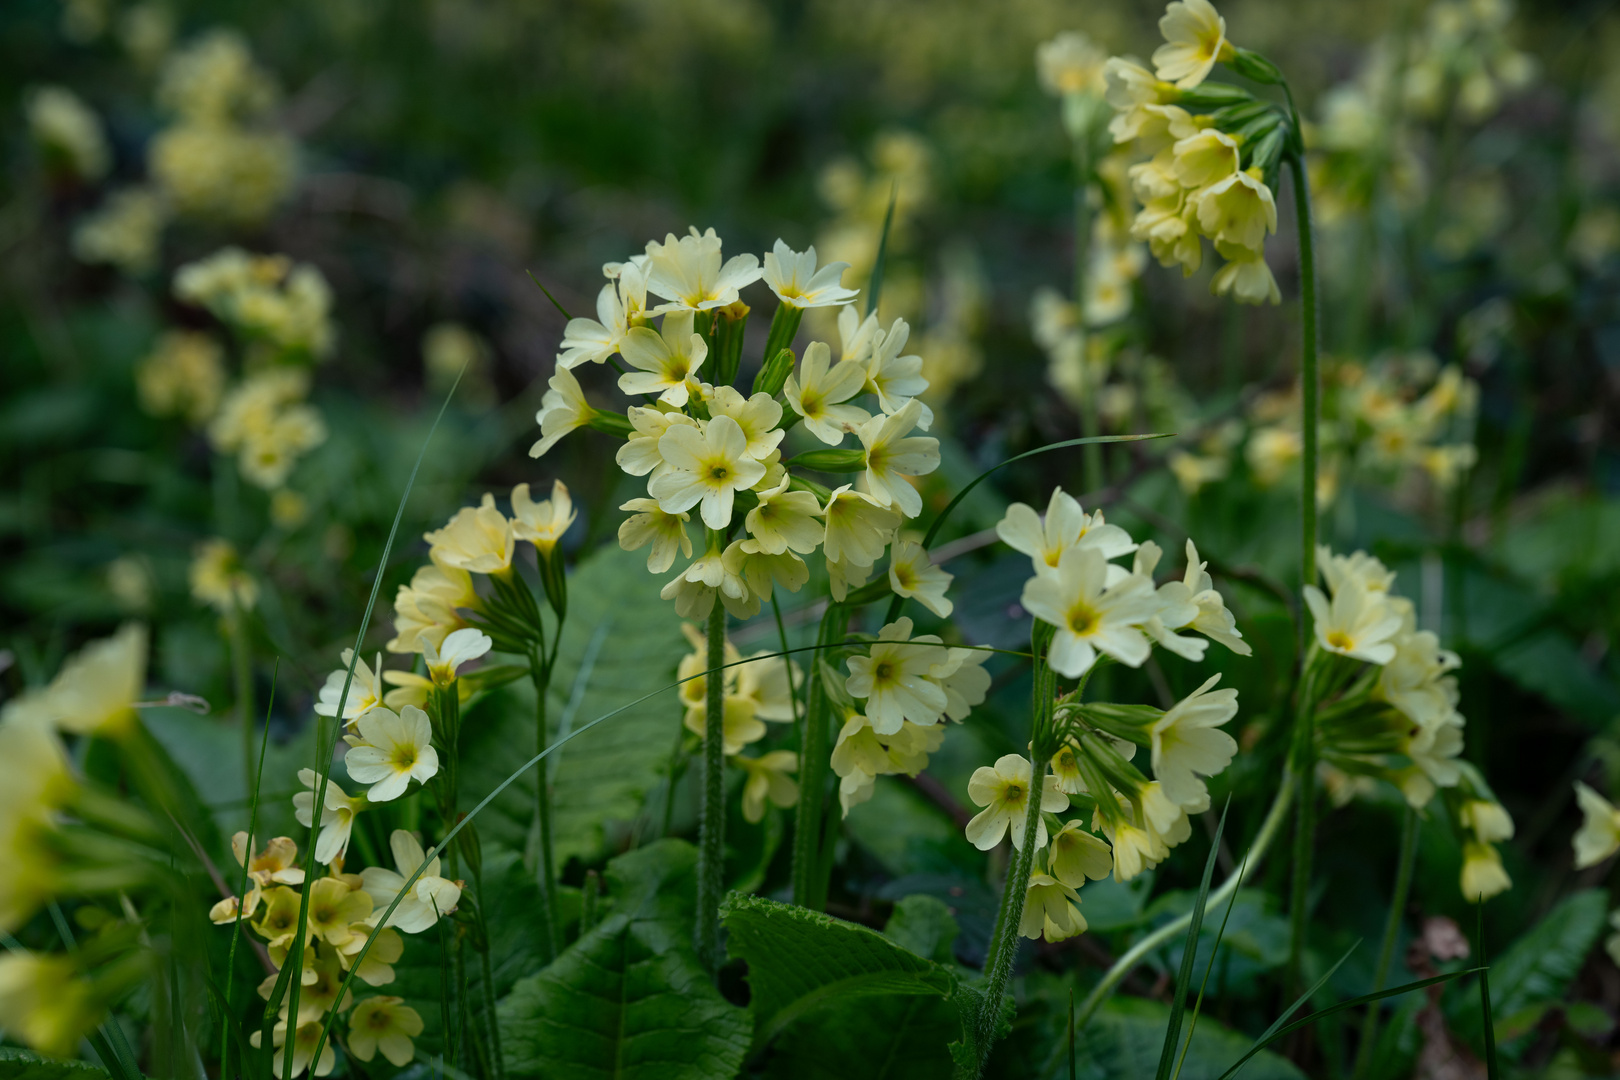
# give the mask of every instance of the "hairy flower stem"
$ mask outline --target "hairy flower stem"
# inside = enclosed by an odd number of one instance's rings
[[[818,652],[809,677],[800,767],[800,796],[796,811],[792,871],[793,903],[819,909],[818,896],[825,898],[826,886],[820,883],[823,861],[820,856],[823,828],[822,822],[830,762],[828,702],[820,672],[822,653]],[[848,609],[840,604],[830,603],[820,625],[817,644],[824,648],[841,642],[847,626]]]
[[[1371,990],[1375,993],[1384,990],[1404,914],[1413,875],[1420,821],[1416,810],[1409,806],[1405,810],[1398,860],[1397,875]],[[1379,1004],[1369,1004],[1362,1026],[1353,1075],[1357,1080],[1366,1074],[1370,1066],[1379,1024]]]
[[[1081,435],[1088,438],[1099,435],[1098,393],[1100,387],[1094,384],[1089,355],[1085,307],[1092,227],[1089,196],[1092,171],[1089,134],[1075,140],[1076,191],[1074,293],[1076,329],[1080,345],[1078,357],[1081,393],[1080,408]],[[1096,492],[1106,484],[1101,444],[1088,444],[1083,449],[1083,489],[1088,492]]]
[[[540,758],[536,770],[535,817],[538,846],[535,871],[541,897],[541,916],[545,954],[548,961],[555,958],[560,949],[556,922],[554,853],[552,811],[549,787],[549,758]],[[543,753],[550,746],[550,737],[547,706],[551,666],[542,662],[542,653],[538,650],[530,656],[530,670],[536,696],[536,753]]]
[[[242,753],[245,787],[245,792],[250,799],[254,793],[256,772],[254,737],[254,711],[251,660],[248,646],[246,614],[239,605],[233,603],[226,622],[232,665],[237,711],[241,727]]]
[[[1189,911],[1142,938],[1113,964],[1080,1005],[1075,1020],[1077,1031],[1084,1026],[1121,980],[1147,956],[1167,942],[1184,934],[1193,916]],[[1286,818],[1293,793],[1294,777],[1286,772],[1272,805],[1239,870],[1208,895],[1206,910],[1216,908],[1228,900],[1233,892],[1255,873]]]
[[[711,975],[720,967],[718,909],[724,884],[723,871],[725,817],[724,792],[724,693],[726,672],[721,670],[725,662],[725,609],[717,600],[709,616],[707,635],[706,713],[701,774],[703,797],[700,809],[696,925],[693,937],[699,958]]]
[[[1291,771],[1297,779],[1299,787],[1291,870],[1292,875],[1290,901],[1290,948],[1287,975],[1288,993],[1293,994],[1303,988],[1303,958],[1306,938],[1307,906],[1314,849],[1315,817],[1316,724],[1315,703],[1318,687],[1318,650],[1313,648],[1306,660],[1299,691],[1298,710],[1295,721]]]
[[[1301,380],[1302,388],[1302,584],[1314,584],[1316,577],[1317,508],[1316,481],[1318,469],[1318,440],[1320,380],[1318,366],[1319,340],[1317,282],[1308,184],[1303,164],[1298,154],[1290,154],[1287,160],[1293,175],[1300,261],[1302,326]]]

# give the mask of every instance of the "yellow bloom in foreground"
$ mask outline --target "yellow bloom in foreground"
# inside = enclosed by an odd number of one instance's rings
[[[323,1029],[323,1017],[300,1024],[295,1033],[291,1077],[302,1075],[309,1066]],[[281,1049],[285,1046],[287,1025],[285,1021],[279,1021],[273,1030],[273,1044],[276,1049],[271,1061],[274,1076],[284,1079],[285,1054]],[[336,1061],[332,1041],[329,1037],[322,1046],[321,1055],[314,1068],[313,1076],[325,1076],[331,1072]],[[250,1036],[250,1043],[257,1048],[261,1045],[262,1032],[254,1031]]]
[[[554,480],[551,498],[537,503],[532,500],[528,483],[516,485],[511,494],[513,513],[512,526],[515,539],[531,542],[542,557],[549,559],[554,548],[577,518],[567,486],[561,480]]]
[[[1052,838],[1048,861],[1049,872],[1062,884],[1078,890],[1087,879],[1100,880],[1109,876],[1113,867],[1112,851],[1106,841],[1083,829],[1077,821],[1068,821]]]
[[[826,524],[824,554],[829,562],[845,563],[862,568],[871,566],[882,554],[895,530],[903,520],[900,513],[885,506],[869,495],[855,491],[848,484],[833,490],[823,513]]]
[[[1230,295],[1238,302],[1257,305],[1264,303],[1279,304],[1281,300],[1280,290],[1273,274],[1262,252],[1244,248],[1236,248],[1223,244],[1218,249],[1229,258],[1211,280],[1212,295]]]
[[[763,261],[763,279],[783,304],[799,309],[840,305],[855,299],[859,291],[843,287],[840,282],[842,274],[851,265],[846,262],[834,262],[817,269],[817,253],[813,245],[802,253],[794,253],[783,240],[778,239]]]
[[[671,302],[658,307],[654,313],[688,310],[693,312],[727,306],[739,300],[739,289],[759,279],[762,273],[757,256],[744,253],[721,263],[721,240],[712,228],[701,234],[692,226],[689,235],[678,238],[671,232],[662,244],[651,240],[646,246],[648,291]]]
[[[395,599],[395,637],[387,643],[387,650],[396,653],[420,652],[426,642],[438,647],[448,634],[464,626],[466,621],[457,613],[460,608],[477,608],[478,598],[468,571],[435,562],[417,570],[408,586],[400,586]]]
[[[911,636],[914,622],[908,617],[903,617],[883,627],[865,656],[851,656],[847,662],[850,673],[845,687],[854,698],[866,698],[866,713],[878,735],[892,735],[900,730],[905,720],[924,725],[935,723],[947,708],[948,698],[944,688],[930,677],[932,669],[947,662],[949,655],[938,635]]]
[[[830,367],[830,348],[823,342],[812,342],[806,349],[797,371],[789,376],[784,386],[784,401],[803,419],[806,430],[828,445],[838,446],[847,432],[852,432],[870,419],[870,414],[859,406],[844,403],[859,395],[867,379],[866,364],[852,360],[844,360]]]
[[[41,1054],[65,1058],[76,1055],[81,1040],[94,1031],[104,1011],[90,984],[77,976],[71,957],[18,952],[0,956],[0,1027]]]
[[[536,415],[536,421],[541,429],[542,438],[530,447],[529,456],[537,458],[549,451],[564,435],[588,424],[596,411],[589,405],[577,380],[569,370],[559,367],[548,382],[549,388]]]
[[[1620,849],[1620,810],[1584,783],[1577,781],[1575,787],[1578,804],[1584,816],[1583,824],[1573,839],[1576,869],[1583,869],[1602,863]]]
[[[493,496],[485,492],[479,507],[463,507],[443,528],[424,534],[424,538],[432,547],[432,555],[437,562],[472,573],[499,574],[509,571],[515,540],[513,525],[495,506]]]
[[[966,838],[980,850],[992,850],[1010,830],[1014,848],[1021,850],[1026,839],[1025,831],[1032,780],[1032,769],[1028,760],[1016,753],[1000,757],[993,767],[979,767],[969,781],[969,794],[975,804],[985,808],[966,825]],[[1055,812],[1067,809],[1069,798],[1057,789],[1056,777],[1044,776],[1040,806],[1042,811]],[[1042,848],[1047,842],[1046,826],[1043,820],[1038,822],[1035,845]]]
[[[1199,228],[1215,242],[1259,253],[1268,233],[1275,234],[1277,230],[1277,212],[1274,198],[1259,169],[1253,168],[1231,175],[1201,190],[1195,197]]]
[[[897,596],[915,599],[930,611],[942,618],[949,617],[954,607],[946,593],[953,576],[933,563],[927,551],[916,541],[898,541],[892,546],[889,573],[891,587]]]
[[[759,823],[764,817],[766,801],[783,808],[794,806],[798,799],[798,785],[787,775],[797,770],[797,753],[785,750],[777,750],[753,759],[739,755],[731,760],[746,771],[747,777],[742,795],[742,809],[745,820],[751,823]]]
[[[424,1028],[423,1020],[415,1010],[403,1004],[403,999],[398,997],[374,997],[360,1001],[349,1018],[348,1048],[355,1058],[369,1063],[379,1049],[388,1061],[397,1067],[403,1067],[411,1061],[414,1054],[412,1039],[420,1035]]]
[[[1235,51],[1226,38],[1226,23],[1209,0],[1177,0],[1168,5],[1159,26],[1166,43],[1154,51],[1153,58],[1158,80],[1175,83],[1180,89],[1193,89],[1203,82],[1217,61],[1229,59]]]
[[[666,513],[680,513],[700,504],[702,521],[711,529],[725,529],[731,521],[735,492],[751,489],[765,474],[765,466],[747,454],[747,439],[740,425],[730,417],[722,415],[711,419],[702,430],[683,426],[672,426],[659,440],[659,452],[669,466],[668,471],[656,474],[649,485],[649,491]]]
[[[618,381],[619,390],[627,394],[658,395],[659,402],[676,407],[685,406],[698,384],[697,373],[707,358],[708,348],[702,337],[693,332],[693,312],[672,312],[666,316],[660,332],[644,326],[632,328],[624,336],[620,348],[625,360],[634,370],[622,374]]]
[[[390,801],[403,795],[413,779],[424,784],[439,772],[438,753],[431,744],[432,733],[427,714],[413,705],[405,705],[398,715],[386,707],[373,709],[358,720],[359,743],[349,749],[344,758],[351,780],[370,785],[366,799],[373,803]],[[457,631],[461,633],[481,633],[477,631]]]
[[[648,498],[637,498],[620,505],[619,510],[638,511],[623,522],[617,532],[621,549],[632,551],[651,544],[647,564],[650,573],[660,574],[668,570],[678,553],[687,559],[692,555],[693,544],[686,530],[689,513],[670,514],[662,510],[656,500]]]
[[[447,687],[457,679],[459,666],[485,656],[493,646],[493,640],[480,629],[468,627],[449,633],[438,648],[428,641],[423,641],[423,656],[432,682],[438,687]]]
[[[372,898],[363,891],[351,889],[348,883],[339,878],[327,877],[314,882],[311,888],[308,933],[311,939],[322,939],[335,946],[341,947],[347,944],[352,935],[351,924],[364,922],[371,914],[373,907]]]
[[[355,815],[369,805],[365,795],[349,797],[335,781],[328,777],[325,789],[321,828],[316,840],[315,857],[322,865],[330,865],[334,860],[343,858],[350,840]],[[313,769],[299,770],[298,778],[303,785],[311,790],[295,793],[293,799],[296,820],[307,827],[313,824],[314,789],[319,779]]]
[[[149,636],[144,626],[130,622],[111,637],[93,641],[64,663],[55,679],[46,688],[26,694],[6,706],[3,714],[7,721],[32,720],[47,722],[62,730],[78,734],[118,738],[130,733],[137,721],[134,705],[144,688]]]
[[[1464,898],[1470,902],[1482,902],[1511,888],[1512,883],[1502,864],[1499,854],[1491,844],[1473,841],[1464,844],[1464,861],[1461,873],[1461,888]]]
[[[1238,749],[1238,742],[1220,728],[1237,714],[1237,691],[1230,688],[1208,692],[1221,678],[1216,673],[1190,695],[1176,704],[1150,727],[1153,774],[1160,783],[1167,798],[1185,807],[1207,803],[1208,792],[1202,777],[1218,775],[1230,764]]]
[[[1317,642],[1323,649],[1378,665],[1388,664],[1395,656],[1397,650],[1393,640],[1402,628],[1402,619],[1389,603],[1385,594],[1371,592],[1353,584],[1348,584],[1335,592],[1331,603],[1315,585],[1305,585],[1304,594],[1313,618]]]
[[[369,665],[362,659],[356,659],[352,649],[345,649],[341,655],[344,666],[330,673],[318,696],[314,711],[320,716],[337,717],[341,706],[341,718],[350,723],[372,709],[383,706],[381,654],[377,654],[374,665]],[[350,679],[348,666],[353,663],[353,675]],[[344,690],[346,684],[348,689],[345,697]]]
[[[857,434],[865,450],[866,466],[865,478],[868,490],[875,499],[898,510],[908,518],[915,518],[922,510],[921,495],[907,478],[931,473],[939,467],[940,457],[938,439],[908,435],[920,421],[924,407],[919,399],[911,398],[893,415],[874,417],[859,428]]]
[[[461,896],[461,883],[440,877],[440,860],[436,857],[429,861],[420,843],[413,834],[396,829],[391,836],[391,848],[398,872],[378,867],[368,867],[362,873],[363,888],[373,899],[375,913],[384,912],[405,887],[406,880],[420,867],[422,872],[384,924],[407,933],[418,933],[431,927],[442,917],[454,911]]]
[[[1084,932],[1088,924],[1079,910],[1080,897],[1074,889],[1046,874],[1037,872],[1030,875],[1019,931],[1022,937],[1058,942]]]
[[[1133,574],[1111,586],[1106,586],[1110,565],[1099,550],[1083,547],[1069,549],[1062,557],[1055,574],[1038,574],[1026,583],[1021,598],[1022,606],[1037,618],[1058,628],[1048,652],[1052,670],[1075,679],[1091,668],[1099,650],[1132,667],[1141,666],[1152,650],[1140,626],[1159,612],[1158,601],[1147,579]]]

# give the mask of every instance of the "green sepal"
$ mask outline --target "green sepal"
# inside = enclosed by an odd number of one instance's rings
[[[738,301],[730,305],[716,310],[713,326],[713,348],[712,359],[713,384],[717,386],[734,384],[739,369],[745,329],[750,310],[746,304]]]
[[[780,351],[791,347],[803,317],[803,309],[784,303],[778,306],[771,322],[765,347],[762,353],[766,368],[779,355]],[[756,391],[762,389],[756,382]],[[776,389],[780,389],[780,383]]]
[[[1255,82],[1265,85],[1279,85],[1285,82],[1283,75],[1278,67],[1259,53],[1239,47],[1234,49],[1233,55],[1225,61],[1228,67],[1236,73]]]
[[[875,579],[848,594],[844,602],[847,605],[853,607],[875,602],[891,595],[892,590],[888,574],[885,572]]]
[[[866,455],[864,450],[832,448],[801,453],[783,464],[789,468],[804,468],[827,473],[851,473],[863,471],[866,467]]]
[[[560,551],[554,546],[550,552],[539,552],[538,564],[539,574],[551,607],[559,620],[566,618],[567,606],[567,583],[565,561]]]
[[[773,397],[781,392],[787,379],[792,373],[796,359],[792,349],[783,347],[772,353],[766,353],[770,357],[758,372],[752,387],[752,394],[765,393]],[[788,415],[797,416],[788,409],[784,414],[784,421]]]
[[[1218,129],[1224,132],[1233,133],[1256,118],[1275,111],[1273,106],[1268,102],[1251,99],[1240,103],[1227,106],[1216,110],[1210,114],[1210,118]]]
[[[799,476],[791,476],[789,486],[790,490],[806,491],[816,496],[824,506],[831,498],[832,490],[816,482]]]
[[[1243,102],[1253,100],[1253,95],[1246,90],[1230,84],[1215,82],[1207,82],[1194,89],[1179,91],[1176,103],[1187,107],[1216,109]]]
[[[1286,141],[1286,129],[1280,123],[1266,132],[1251,148],[1249,161],[1251,166],[1259,166],[1265,175],[1267,184],[1275,189],[1275,176]]]
[[[594,409],[586,425],[593,429],[623,439],[628,439],[635,429],[626,416],[617,412]]]

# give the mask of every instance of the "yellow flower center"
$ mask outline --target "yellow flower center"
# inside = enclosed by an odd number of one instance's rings
[[[1326,636],[1327,643],[1330,647],[1348,651],[1354,647],[1354,641],[1345,631],[1332,631]]]
[[[887,660],[875,664],[872,671],[874,683],[887,683],[893,681],[894,677],[893,665]]]
[[[712,464],[709,469],[709,474],[710,478],[716,481],[724,481],[731,475],[731,471],[729,467],[723,463],[716,462]]]
[[[1018,783],[1009,783],[1004,789],[1004,801],[1014,804],[1021,803],[1024,799],[1025,791],[1022,785]]]
[[[1070,631],[1079,636],[1087,636],[1095,631],[1100,621],[1100,614],[1090,606],[1084,603],[1077,603],[1068,614],[1068,624]]]
[[[413,768],[417,762],[418,756],[416,748],[411,746],[396,747],[390,763],[399,771],[407,771]]]

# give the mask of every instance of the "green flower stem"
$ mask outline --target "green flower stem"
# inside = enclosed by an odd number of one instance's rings
[[[1124,977],[1152,952],[1185,932],[1193,917],[1189,911],[1142,938],[1113,964],[1080,1005],[1075,1021],[1077,1031],[1081,1029]],[[1272,805],[1239,870],[1208,895],[1205,910],[1223,903],[1254,874],[1281,828],[1293,793],[1294,776],[1286,772]]]
[[[717,598],[709,616],[707,635],[706,713],[701,774],[703,797],[700,809],[696,924],[694,937],[699,959],[712,975],[720,964],[718,908],[723,890],[723,869],[725,814],[724,795],[724,745],[725,629],[726,611]]]
[[[1309,192],[1304,165],[1298,153],[1290,153],[1287,158],[1294,182],[1300,260],[1302,324],[1303,335],[1301,360],[1303,449],[1302,458],[1302,584],[1314,584],[1317,531],[1316,479],[1318,470],[1319,380],[1318,361],[1319,340],[1317,284]]]
[[[246,613],[234,602],[225,620],[230,650],[237,709],[241,730],[245,793],[251,798],[255,789],[254,707],[251,662],[247,638]]]
[[[1292,875],[1290,902],[1290,947],[1287,978],[1288,993],[1297,993],[1302,987],[1308,897],[1314,849],[1315,815],[1316,726],[1315,707],[1321,652],[1313,645],[1306,659],[1299,690],[1298,712],[1295,720],[1291,770],[1298,780],[1299,787],[1291,871]]]
[[[1405,811],[1398,860],[1397,875],[1371,990],[1374,994],[1383,990],[1386,984],[1413,877],[1420,820],[1416,811],[1409,805]],[[1370,1004],[1362,1026],[1353,1075],[1357,1079],[1365,1075],[1370,1065],[1379,1025],[1379,1005]]]
[[[1085,309],[1086,285],[1092,228],[1089,196],[1092,171],[1088,136],[1075,140],[1076,190],[1074,293],[1076,327],[1081,345],[1079,353],[1081,396],[1079,411],[1082,437],[1095,437],[1100,429],[1097,396],[1100,387],[1093,384],[1091,367],[1088,354]],[[1083,451],[1083,487],[1086,492],[1098,492],[1106,483],[1101,444],[1087,444]]]
[[[535,816],[537,836],[536,879],[541,896],[542,939],[548,963],[560,950],[555,909],[555,876],[552,810],[549,786],[549,759],[542,757],[538,763],[536,773]],[[536,695],[536,753],[544,753],[551,744],[547,708],[551,666],[543,661],[543,655],[538,649],[530,655],[530,672]]]
[[[792,871],[793,902],[801,906],[817,908],[816,895],[825,895],[825,886],[817,887],[821,865],[819,850],[822,836],[822,821],[830,761],[828,703],[821,675],[820,652],[811,662],[800,764],[800,796],[796,811]],[[833,602],[828,607],[819,627],[817,645],[824,648],[842,640],[847,625],[848,608]]]

